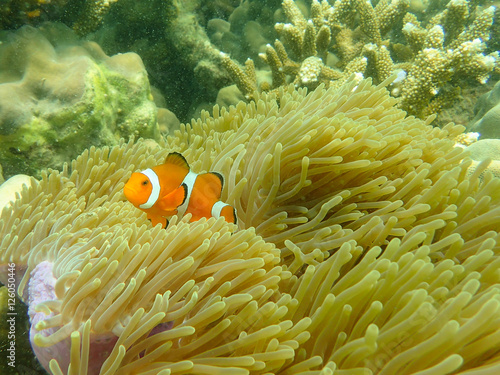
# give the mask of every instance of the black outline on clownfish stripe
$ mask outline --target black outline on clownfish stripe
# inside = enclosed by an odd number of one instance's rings
[[[186,184],[184,183],[182,183],[181,186],[182,187],[184,188],[184,198],[182,202],[178,207],[182,206],[185,202],[188,194],[188,188]]]

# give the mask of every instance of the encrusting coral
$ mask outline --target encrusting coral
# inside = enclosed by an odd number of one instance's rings
[[[270,373],[429,374],[499,372],[500,364],[499,340],[500,284],[498,245],[500,226],[500,181],[487,172],[481,181],[478,176],[488,165],[483,162],[469,178],[466,173],[471,161],[462,148],[454,148],[454,140],[464,129],[451,124],[437,130],[421,120],[405,116],[383,85],[374,86],[367,80],[349,82],[337,90],[320,87],[310,93],[288,86],[271,93],[256,94],[253,102],[226,109],[214,108],[212,117],[207,113],[183,127],[161,147],[140,141],[85,152],[61,172],[49,171],[0,214],[0,264],[15,262],[19,270],[19,293],[30,305],[33,341],[38,358],[55,374],[100,373],[121,374],[216,373],[229,374]],[[143,214],[124,200],[121,190],[131,172],[158,164],[171,151],[182,152],[194,172],[217,171],[226,176],[222,199],[238,209],[239,228],[214,218],[193,223],[173,217],[166,229],[151,226]],[[45,301],[35,299],[40,285],[50,292]]]

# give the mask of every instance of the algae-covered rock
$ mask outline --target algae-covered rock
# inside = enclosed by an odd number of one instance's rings
[[[64,160],[70,160],[91,145],[114,145],[122,137],[127,138],[131,135],[158,139],[159,133],[156,118],[157,110],[152,97],[146,71],[140,57],[132,52],[108,57],[97,44],[79,41],[71,30],[60,24],[45,24],[39,29],[26,26],[15,32],[6,32],[0,35],[0,162],[3,166],[5,178],[17,173],[36,174],[42,167],[60,168]]]

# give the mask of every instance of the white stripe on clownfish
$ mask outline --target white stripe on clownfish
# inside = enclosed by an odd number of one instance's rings
[[[145,175],[149,180],[151,184],[152,188],[151,194],[148,198],[147,202],[139,206],[140,208],[145,209],[149,209],[155,204],[159,197],[160,193],[160,184],[158,176],[152,169],[149,168],[145,170],[140,172],[141,173]]]
[[[212,207],[211,212],[212,217],[216,218],[216,219],[220,218],[222,209],[226,206],[228,206],[228,204],[221,201],[216,201]]]

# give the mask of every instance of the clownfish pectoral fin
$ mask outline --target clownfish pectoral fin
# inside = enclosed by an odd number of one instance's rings
[[[158,208],[165,211],[173,211],[183,204],[187,196],[187,188],[185,184],[183,184],[177,188],[173,191],[162,198],[158,202]]]
[[[147,216],[149,220],[151,220],[152,225],[153,227],[157,225],[159,222],[162,226],[162,228],[166,228],[168,222],[166,218],[158,215],[152,215],[148,214]]]
[[[172,152],[167,155],[165,162],[165,164],[171,164],[179,166],[187,169],[188,171],[190,168],[188,163],[186,160],[183,155],[177,152]]]
[[[209,173],[204,173],[198,176],[197,181],[198,185],[206,195],[212,195],[217,200],[220,198],[223,186],[223,176],[216,172],[207,172]],[[207,192],[213,193],[211,194]]]

